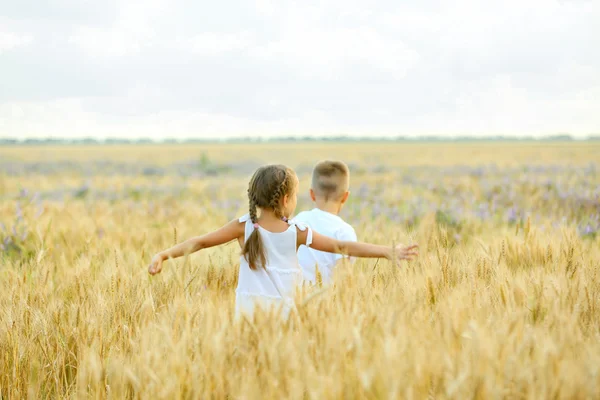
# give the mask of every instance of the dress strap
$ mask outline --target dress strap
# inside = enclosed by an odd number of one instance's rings
[[[309,247],[312,243],[313,236],[312,229],[306,224],[301,222],[297,222],[293,220],[288,220],[288,224],[296,226],[297,229],[303,232],[308,230],[307,235],[306,246]]]
[[[245,230],[244,228],[245,234],[245,239],[247,239],[252,233],[254,229],[252,225],[251,219],[249,213],[239,218],[238,221],[245,224]]]

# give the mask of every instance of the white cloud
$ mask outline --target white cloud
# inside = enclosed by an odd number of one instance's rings
[[[311,78],[338,79],[343,75],[347,75],[346,71],[356,64],[374,68],[378,73],[385,72],[389,73],[393,79],[400,79],[404,77],[407,71],[415,65],[419,57],[418,53],[400,41],[384,37],[374,30],[369,28],[361,27],[352,29],[348,28],[329,30],[321,28],[308,30],[300,29],[289,30],[279,39],[253,50],[253,54],[268,63],[282,63],[297,69],[299,73]]]
[[[133,33],[126,30],[104,30],[100,28],[83,26],[78,28],[73,35],[69,36],[69,42],[78,46],[90,57],[95,58],[103,58],[120,57],[139,52],[145,44],[142,39]]]
[[[80,47],[90,58],[110,58],[127,56],[141,52],[144,48],[151,48],[157,40],[156,29],[160,24],[160,20],[168,6],[168,2],[164,0],[127,0],[119,3],[118,12],[115,20],[111,26],[105,27],[82,25],[77,26],[69,37],[68,41]]]
[[[187,51],[206,56],[210,56],[235,51],[244,51],[253,45],[254,40],[251,33],[247,32],[224,33],[204,32],[199,34],[191,36],[182,36],[175,39],[176,46],[183,51]]]
[[[5,52],[21,47],[28,45],[33,42],[33,36],[29,34],[20,34],[9,32],[4,32],[0,31],[0,55]]]

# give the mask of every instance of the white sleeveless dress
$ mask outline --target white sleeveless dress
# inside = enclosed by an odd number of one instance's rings
[[[240,258],[240,266],[238,284],[236,291],[236,315],[244,314],[251,315],[257,305],[267,309],[272,306],[281,307],[283,315],[287,316],[294,306],[294,297],[296,288],[301,285],[303,276],[298,260],[297,251],[297,228],[302,231],[308,230],[306,246],[310,246],[312,242],[312,230],[306,225],[289,220],[289,229],[280,233],[271,232],[259,226],[259,231],[267,256],[267,264],[265,268],[260,267],[253,271],[242,254]],[[239,219],[240,223],[245,223],[245,242],[255,229],[248,213]]]

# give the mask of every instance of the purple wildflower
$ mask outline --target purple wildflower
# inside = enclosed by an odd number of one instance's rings
[[[518,220],[518,216],[517,211],[515,207],[511,207],[507,212],[507,213],[506,217],[508,222],[512,224],[516,223]]]
[[[16,209],[16,217],[17,221],[19,221],[23,219],[23,213],[21,208],[20,203],[17,202]]]

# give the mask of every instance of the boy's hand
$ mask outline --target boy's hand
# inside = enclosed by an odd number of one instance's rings
[[[407,246],[401,245],[397,245],[395,248],[395,252],[394,252],[397,259],[398,260],[405,260],[409,261],[413,259],[414,257],[418,256],[418,245],[413,245]]]
[[[152,259],[150,264],[148,268],[148,272],[152,275],[154,275],[161,272],[162,268],[162,264],[164,260],[164,259],[160,253],[155,255]]]

